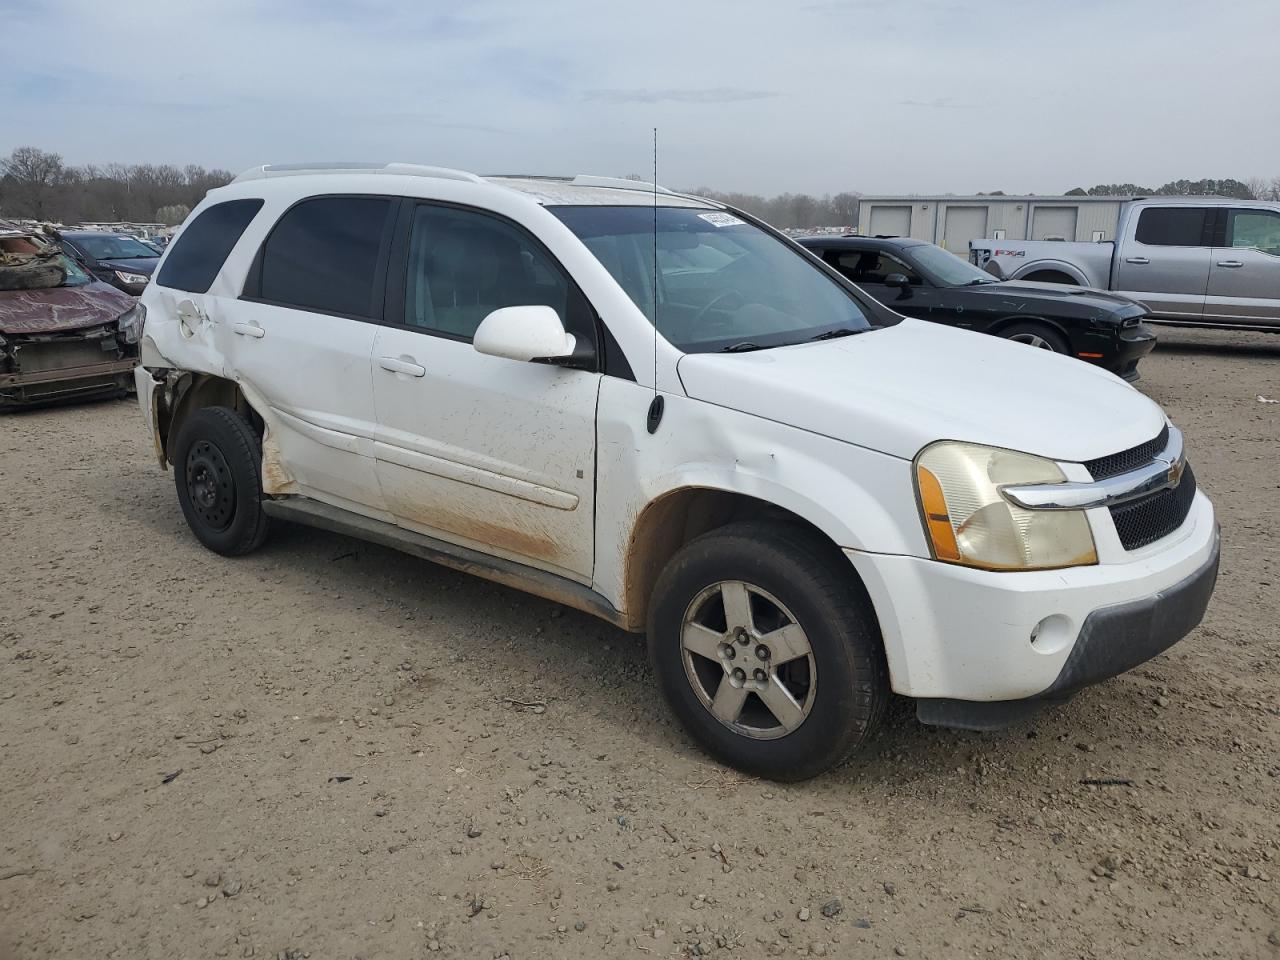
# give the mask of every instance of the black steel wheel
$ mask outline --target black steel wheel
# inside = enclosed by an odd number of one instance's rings
[[[224,407],[206,407],[194,411],[181,426],[174,446],[172,459],[178,496],[185,517],[193,533],[208,548],[224,555],[238,555],[249,552],[261,544],[267,532],[267,516],[261,509],[260,443],[250,424],[234,410]]]

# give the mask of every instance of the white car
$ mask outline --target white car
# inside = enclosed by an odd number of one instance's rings
[[[137,391],[162,466],[173,465],[180,504],[197,539],[223,555],[244,554],[262,543],[270,520],[294,520],[381,543],[591,612],[629,631],[645,631],[663,695],[692,735],[716,758],[750,773],[782,780],[815,776],[870,738],[892,692],[916,699],[923,722],[982,729],[996,727],[1155,656],[1199,623],[1215,584],[1220,543],[1213,509],[1186,466],[1180,434],[1154,403],[1114,376],[1071,359],[893,314],[778,232],[722,205],[624,180],[488,176],[394,163],[352,168],[259,167],[207,195],[166,253],[131,322],[144,323]]]

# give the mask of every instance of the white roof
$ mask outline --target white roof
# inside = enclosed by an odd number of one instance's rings
[[[243,172],[234,179],[233,183],[289,177],[316,176],[354,176],[387,175],[487,184],[523,193],[543,205],[647,205],[653,203],[656,193],[658,205],[712,209],[719,209],[721,205],[703,199],[681,195],[651,183],[626,179],[583,175],[572,176],[502,175],[484,177],[465,171],[450,168],[403,163],[319,162],[309,163],[259,165]]]

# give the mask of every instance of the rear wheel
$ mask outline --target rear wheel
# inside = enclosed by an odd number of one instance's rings
[[[736,523],[695,539],[679,551],[659,578],[651,606],[649,633],[650,655],[665,698],[691,735],[716,758],[747,773],[779,781],[811,778],[838,763],[870,737],[880,721],[889,695],[882,645],[873,610],[853,570],[836,550],[788,524]]]
[[[1062,354],[1070,354],[1070,349],[1067,340],[1059,331],[1045,323],[1029,321],[1012,324],[1002,329],[999,334],[1007,339],[1030,346]]]
[[[183,423],[176,440],[173,459],[176,488],[183,513],[193,533],[208,549],[231,556],[247,553],[262,544],[267,530],[267,515],[261,510],[260,444],[256,433],[242,416],[230,408],[214,406],[197,409]]]

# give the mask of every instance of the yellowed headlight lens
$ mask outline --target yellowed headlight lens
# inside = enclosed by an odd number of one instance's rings
[[[1066,477],[1055,463],[1040,457],[976,444],[946,441],[927,447],[916,460],[916,475],[922,517],[935,559],[991,570],[1022,570],[1049,569],[1097,563],[1096,550],[1087,518],[1083,511],[1032,511],[1012,504],[1001,495],[999,488],[1006,485],[1065,482]]]

